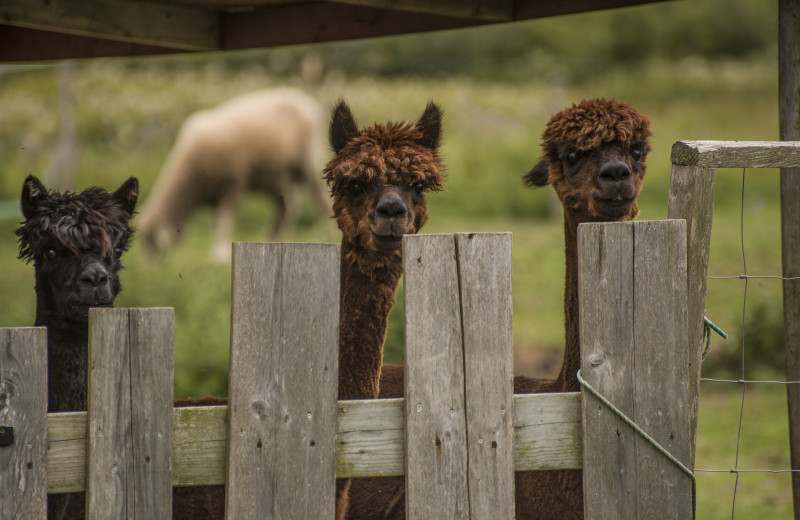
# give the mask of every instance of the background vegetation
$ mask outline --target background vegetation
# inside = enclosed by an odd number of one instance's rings
[[[145,201],[182,121],[193,112],[247,91],[289,84],[312,91],[326,107],[341,97],[349,101],[359,123],[417,118],[429,98],[445,108],[443,155],[448,168],[447,191],[430,197],[431,220],[424,232],[512,231],[513,237],[515,367],[519,373],[546,375],[558,369],[563,341],[563,234],[560,209],[549,189],[524,190],[519,179],[538,159],[541,132],[550,114],[585,97],[611,97],[629,102],[651,118],[654,135],[639,219],[666,219],[670,146],[679,139],[777,140],[777,3],[760,0],[708,0],[701,2],[674,2],[476,29],[260,51],[151,58],[90,60],[74,63],[75,120],[79,146],[78,190],[96,184],[112,189],[132,175],[139,177]],[[176,396],[226,395],[230,302],[230,267],[209,261],[211,213],[203,210],[193,218],[184,240],[153,264],[135,243],[126,257],[118,306],[173,306],[176,314]],[[0,67],[0,202],[0,267],[0,326],[22,326],[34,323],[33,267],[17,260],[14,230],[20,219],[17,199],[23,179],[30,173],[47,178],[59,140],[58,64]],[[742,171],[718,171],[709,275],[735,275],[743,271],[741,235],[749,274],[780,274],[780,210],[777,172],[754,170]],[[783,373],[781,285],[773,280],[750,281],[743,321],[743,283],[738,280],[709,280],[706,315],[730,334],[728,341],[714,338],[703,375],[739,378],[743,349],[748,377],[781,378]],[[789,466],[784,389],[748,386],[739,467],[783,469]],[[741,394],[739,386],[703,383],[697,467],[733,468]],[[791,518],[791,494],[788,475],[742,475],[736,497],[736,518]],[[732,509],[733,477],[729,474],[699,474],[699,518],[727,517]],[[250,196],[238,211],[236,241],[263,241],[274,209],[259,196]],[[317,218],[309,201],[286,240],[339,242],[339,234],[333,221]],[[402,299],[399,294],[385,350],[387,362],[402,362]],[[310,58],[320,59],[324,67],[318,81],[301,72]]]

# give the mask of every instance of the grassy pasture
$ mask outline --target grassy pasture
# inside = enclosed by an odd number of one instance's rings
[[[591,80],[572,83],[551,75],[511,83],[465,76],[350,76],[333,70],[312,90],[326,107],[341,97],[349,101],[360,124],[418,117],[429,98],[439,102],[445,110],[442,153],[448,168],[447,191],[429,197],[431,219],[424,232],[509,231],[513,233],[514,346],[518,352],[537,352],[556,360],[563,345],[563,233],[560,211],[549,189],[525,190],[519,179],[539,159],[539,136],[551,113],[585,97],[613,97],[631,103],[650,117],[654,134],[645,187],[640,198],[641,219],[666,219],[670,147],[677,139],[777,140],[777,63],[773,52],[742,59],[647,58],[634,67],[611,68]],[[78,189],[97,184],[112,189],[132,174],[140,179],[145,201],[181,122],[191,113],[244,92],[281,85],[307,87],[297,75],[273,73],[274,63],[282,59],[280,51],[243,54],[234,69],[213,56],[193,58],[189,67],[184,59],[92,60],[74,64],[74,85],[79,152]],[[176,318],[176,396],[226,395],[230,304],[230,266],[211,263],[208,253],[212,215],[203,209],[191,220],[184,239],[155,264],[147,259],[136,242],[126,257],[118,306],[173,306]],[[58,70],[52,67],[0,72],[0,201],[11,201],[1,210],[10,215],[0,220],[0,313],[2,326],[25,326],[34,323],[33,268],[16,259],[14,202],[26,174],[45,176],[58,143]],[[780,210],[777,171],[748,170],[742,195],[742,171],[718,171],[709,275],[738,275],[742,269],[741,233],[749,274],[780,274]],[[748,387],[739,467],[788,468],[785,395],[782,387]],[[748,284],[745,344],[748,378],[781,376],[780,320],[782,315],[780,282],[756,279]],[[733,464],[741,391],[738,386],[703,383],[697,467],[730,468]],[[738,377],[742,322],[743,283],[738,280],[709,280],[706,315],[730,334],[727,342],[715,337],[704,370],[708,374]],[[788,475],[742,474],[737,492],[736,518],[791,518],[791,498]],[[731,474],[701,474],[698,478],[699,518],[714,519],[730,516],[733,488]],[[250,196],[237,211],[236,241],[263,240],[274,210],[258,196]],[[309,204],[285,239],[293,241],[338,242],[340,236],[332,220],[315,218]],[[402,362],[402,310],[398,304],[392,314],[385,357],[388,362]],[[525,364],[518,372],[544,373],[548,370]]]

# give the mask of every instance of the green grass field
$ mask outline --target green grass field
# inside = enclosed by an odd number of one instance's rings
[[[550,114],[584,97],[613,97],[631,103],[650,117],[654,134],[645,187],[640,197],[641,219],[666,219],[670,146],[679,139],[770,140],[778,139],[777,64],[772,54],[740,60],[643,60],[636,69],[613,68],[589,82],[570,84],[549,77],[521,82],[479,81],[469,77],[350,77],[330,73],[314,91],[325,107],[341,97],[349,101],[360,124],[418,117],[429,98],[439,102],[445,110],[442,154],[448,167],[447,191],[429,197],[431,219],[424,232],[509,231],[513,233],[514,346],[519,350],[540,350],[557,356],[563,346],[563,242],[560,209],[554,210],[551,190],[525,190],[519,179],[540,157],[539,137]],[[75,64],[74,82],[80,158],[78,189],[95,184],[114,189],[132,174],[140,179],[145,201],[182,120],[192,112],[247,91],[285,84],[303,86],[297,76],[277,76],[264,66],[265,54],[253,54],[251,61],[229,69],[212,59],[183,67],[177,58],[139,61],[95,60]],[[230,267],[209,261],[211,213],[203,210],[192,219],[184,241],[168,251],[158,263],[149,262],[136,242],[126,257],[118,306],[172,306],[176,317],[176,396],[226,395],[230,308]],[[0,221],[0,326],[31,326],[34,315],[33,268],[16,259],[14,203],[26,174],[45,176],[58,142],[58,73],[53,67],[12,73],[0,71],[0,200],[11,201],[11,216]],[[780,274],[780,211],[777,172],[748,170],[744,195],[744,240],[748,274]],[[788,445],[784,388],[761,387],[747,390],[740,467],[788,468]],[[765,279],[749,283],[745,335],[748,372],[781,377],[781,285]],[[729,469],[733,464],[741,392],[739,386],[707,383],[702,387],[697,467]],[[709,275],[728,275],[741,273],[740,219],[742,171],[718,171]],[[706,315],[730,334],[727,342],[715,337],[704,372],[717,375],[738,375],[743,293],[740,280],[709,280]],[[739,477],[736,518],[791,518],[791,493],[787,475],[746,474]],[[698,477],[699,519],[729,518],[734,487],[731,474],[702,474]],[[263,241],[273,208],[254,195],[238,209],[236,241]],[[340,237],[332,220],[318,219],[308,210],[287,234],[290,241],[338,242]],[[390,362],[402,361],[402,309],[394,309],[384,358]]]

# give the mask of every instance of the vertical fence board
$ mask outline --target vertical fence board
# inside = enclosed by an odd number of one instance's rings
[[[130,376],[130,345],[128,333],[128,309],[90,309],[89,320],[88,430],[86,500],[87,518],[99,520],[121,519],[126,517],[126,493],[129,475],[128,463],[131,455]]]
[[[451,519],[468,518],[467,460],[462,337],[458,290],[458,276],[455,261],[455,243],[453,235],[421,235],[403,237],[406,378],[405,379],[406,427],[406,511],[407,519]]]
[[[172,372],[173,318],[171,309],[119,309],[91,309],[89,316],[88,432],[86,484],[86,510],[88,519],[171,518],[172,448]]]
[[[592,224],[579,227],[579,274],[582,371],[587,382],[684,464],[688,464],[691,439],[689,381],[692,370],[688,354],[685,221],[660,221],[654,222]],[[583,391],[585,509],[587,518],[691,518],[691,479],[640,435],[623,423],[604,405]]]
[[[333,518],[335,502],[335,451],[338,349],[339,291],[339,248],[336,244],[235,244],[233,249],[229,439],[226,516],[232,519],[278,518],[282,519]]]
[[[691,441],[689,460],[690,468],[694,467],[700,382],[703,329],[704,325],[706,282],[712,226],[715,169],[673,165],[671,172],[668,205],[668,219],[685,219],[687,235],[687,320],[689,359],[691,370],[689,380]]]
[[[470,518],[514,519],[514,504],[513,425],[512,421],[513,395],[511,251],[511,233],[506,233],[456,234],[462,318],[465,377]]]
[[[21,518],[35,520],[44,520],[46,516],[47,389],[47,336],[45,328],[0,328],[0,428],[13,428],[14,444],[0,447],[0,518]],[[2,433],[9,435],[8,429]]]
[[[633,228],[628,222],[614,225],[580,224],[578,232],[579,270],[578,274],[580,310],[581,372],[584,379],[627,415],[632,417],[634,412],[633,363]],[[586,520],[635,518],[625,514],[636,510],[635,433],[593,396],[582,391],[584,508]]]
[[[687,340],[686,230],[684,220],[634,222],[634,368],[635,422],[682,463],[688,466],[691,435],[687,419],[689,411],[689,356]],[[636,440],[637,479],[640,490],[638,512],[650,519],[668,518],[691,519],[691,480],[675,464],[670,462],[645,439],[637,435]]]
[[[155,309],[130,309],[129,320],[131,344],[131,394],[133,487],[129,492],[133,499],[128,501],[128,518],[139,518],[145,520],[172,519],[172,460],[174,375],[174,314],[171,308]]]
[[[800,0],[779,0],[779,27],[778,31],[780,138],[786,141],[800,141],[800,94],[797,89],[800,82]],[[800,276],[800,177],[800,168],[784,168],[780,172],[783,276],[788,278]],[[800,280],[786,280],[783,285],[784,335],[787,381],[800,381]],[[792,469],[800,470],[800,385],[787,385],[787,393],[791,459]],[[800,520],[800,473],[794,472],[792,478],[794,509],[794,519]]]

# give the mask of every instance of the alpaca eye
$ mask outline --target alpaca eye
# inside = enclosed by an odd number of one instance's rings
[[[568,163],[573,164],[581,157],[577,151],[571,151],[566,155],[566,159]]]
[[[420,182],[413,185],[413,189],[414,191],[417,195],[421,195],[423,192],[425,187],[423,183]]]
[[[638,162],[642,159],[643,155],[643,153],[641,149],[635,149],[631,150],[631,155],[634,160],[634,161]]]
[[[354,181],[350,186],[350,189],[353,195],[357,195],[363,192],[363,188],[362,187],[359,183]]]
[[[44,254],[44,259],[49,261],[54,259],[58,256],[58,252],[54,249],[48,249]]]
[[[116,258],[120,258],[121,257],[123,253],[123,249],[121,248],[115,248],[114,250],[114,254]]]

